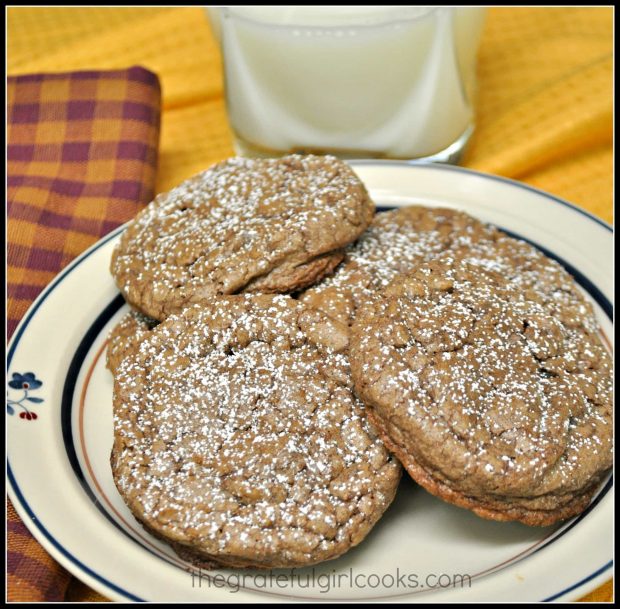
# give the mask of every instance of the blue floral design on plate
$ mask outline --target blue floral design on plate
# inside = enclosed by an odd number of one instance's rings
[[[23,373],[25,374],[15,373],[12,374],[12,378],[8,383],[9,388],[16,390],[21,390],[23,393],[19,399],[10,399],[7,395],[7,412],[10,416],[15,414],[16,406],[23,411],[19,413],[19,417],[26,420],[36,420],[39,416],[27,407],[23,402],[38,403],[45,401],[41,398],[31,396],[28,392],[38,389],[42,386],[43,382],[37,379],[34,373],[30,372]]]

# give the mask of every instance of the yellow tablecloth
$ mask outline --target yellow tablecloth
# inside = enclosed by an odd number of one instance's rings
[[[477,108],[477,129],[462,165],[518,179],[577,203],[607,221],[612,222],[612,126],[613,8],[494,8],[489,11],[479,55],[479,98]],[[164,105],[157,190],[165,190],[216,161],[234,154],[225,110],[219,52],[210,31],[202,8],[138,8],[134,7],[42,8],[13,7],[8,9],[8,70],[10,74],[92,68],[114,68],[140,64],[158,73],[163,85]],[[106,600],[76,581],[69,591],[69,600]],[[583,600],[612,600],[612,585],[610,581]]]

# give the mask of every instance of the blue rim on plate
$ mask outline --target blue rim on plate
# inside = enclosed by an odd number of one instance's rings
[[[122,305],[122,301],[117,298],[108,305],[83,338],[72,361],[63,390],[63,404],[61,410],[61,422],[67,455],[75,473],[87,493],[92,497],[92,492],[85,481],[74,449],[71,428],[71,401],[79,368],[77,355],[90,347],[102,326]],[[41,535],[63,556],[87,575],[129,600],[138,601],[144,600],[98,574],[64,548],[45,526],[30,507],[15,478],[7,454],[7,474],[10,490],[22,509],[30,517],[29,528],[33,528]],[[510,179],[454,166],[406,161],[392,161],[356,160],[353,165],[369,165],[411,167],[416,166],[443,171],[454,171],[509,184],[515,187],[533,192],[555,203],[570,209],[611,232],[613,228],[599,218],[567,201],[536,188]],[[101,247],[117,236],[124,228],[119,227],[88,249],[71,263],[48,285],[31,306],[16,330],[9,346],[7,357],[7,372],[20,340],[33,317],[46,299],[74,269]],[[544,247],[534,244],[547,255],[560,262],[575,279],[595,300],[609,318],[613,318],[613,307],[598,288],[578,270]],[[612,476],[585,512],[576,518],[564,529],[541,547],[526,555],[524,559],[547,547],[577,525],[594,508],[614,484]],[[610,561],[589,575],[570,586],[541,600],[550,601],[557,599],[602,575],[612,567],[614,561]],[[518,238],[524,238],[509,231],[504,231]],[[109,515],[102,509],[108,519]]]

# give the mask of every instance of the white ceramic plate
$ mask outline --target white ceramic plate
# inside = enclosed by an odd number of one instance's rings
[[[117,230],[89,249],[58,276],[31,307],[15,334],[8,353],[8,474],[11,499],[26,524],[51,555],[82,580],[110,598],[119,600],[273,602],[295,599],[429,601],[571,600],[587,593],[612,575],[612,536],[613,490],[611,479],[606,482],[585,514],[557,527],[530,528],[520,524],[485,521],[469,512],[439,501],[405,478],[393,505],[364,542],[339,559],[308,569],[263,573],[251,571],[194,572],[165,545],[144,532],[129,513],[114,486],[108,461],[112,440],[111,377],[104,364],[106,334],[126,310],[107,270],[111,252],[119,234]],[[594,217],[560,199],[515,182],[452,167],[391,162],[359,162],[353,164],[379,206],[405,206],[413,203],[458,208],[533,242],[565,264],[594,303],[605,336],[612,338],[613,261],[611,228]]]

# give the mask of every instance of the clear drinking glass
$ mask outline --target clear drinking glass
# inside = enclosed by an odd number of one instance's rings
[[[484,8],[464,7],[332,6],[326,7],[302,6],[292,7],[263,6],[208,8],[214,32],[221,44],[228,113],[238,154],[252,156],[278,156],[295,152],[331,153],[346,158],[399,158],[457,162],[473,130],[476,55],[485,12]]]

